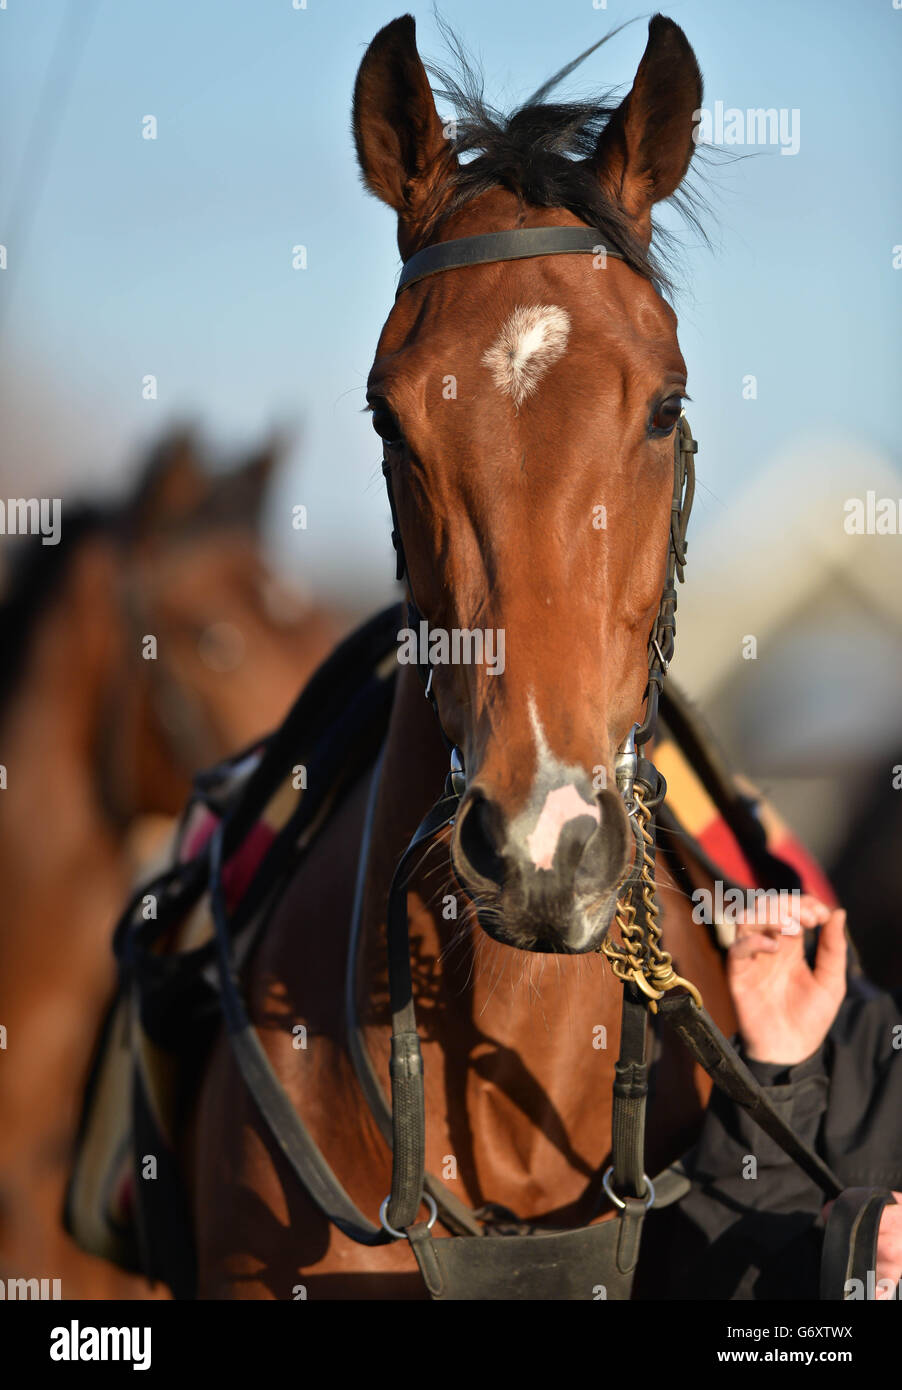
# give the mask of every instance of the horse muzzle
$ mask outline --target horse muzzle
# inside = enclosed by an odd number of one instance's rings
[[[451,845],[452,861],[459,882],[474,904],[482,927],[493,938],[520,949],[556,953],[585,953],[599,948],[613,917],[618,889],[631,859],[632,840],[622,799],[613,791],[594,792],[583,775],[576,781],[570,768],[567,779],[545,775],[526,808],[511,820],[478,780],[468,788],[457,816]]]

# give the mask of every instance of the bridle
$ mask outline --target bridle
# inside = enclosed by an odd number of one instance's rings
[[[613,1162],[602,1178],[605,1190],[620,1212],[635,1217],[634,1204],[651,1205],[656,1190],[642,1168],[648,1065],[645,1052],[645,1010],[655,1012],[667,991],[681,987],[689,1004],[704,1013],[701,996],[695,986],[674,972],[671,957],[662,947],[655,891],[655,812],[667,794],[664,778],[640,750],[655,734],[660,693],[674,652],[677,584],[685,579],[688,523],[694,496],[696,442],[683,412],[674,431],[673,487],[665,578],[658,610],[649,638],[645,718],[631,730],[616,758],[616,780],[633,829],[637,852],[634,866],[621,886],[616,916],[623,945],[606,939],[601,948],[624,985],[622,1043],[614,1091]],[[406,870],[414,849],[452,823],[467,782],[460,750],[451,747],[451,766],[443,796],[422,823],[396,870],[389,899],[388,923],[389,973],[393,1027],[392,1050],[393,1188],[380,1213],[385,1227],[394,1235],[408,1233],[416,1217],[423,1188],[424,1123],[421,1056],[414,1014],[407,933]],[[430,276],[472,266],[549,255],[590,253],[603,268],[609,258],[624,260],[621,254],[606,247],[601,232],[589,227],[542,227],[514,229],[448,241],[427,247],[410,257],[402,270],[395,297]],[[389,467],[383,462],[391,513],[398,579],[407,579],[411,623],[416,626],[423,616],[412,595]],[[428,695],[438,716],[429,664],[420,667]],[[813,1154],[822,1182],[827,1170]]]
[[[670,956],[661,948],[654,891],[654,811],[662,802],[667,788],[662,776],[640,752],[655,733],[660,692],[674,653],[677,582],[685,580],[686,536],[694,494],[696,444],[683,412],[674,431],[672,502],[665,578],[658,610],[649,639],[644,722],[635,725],[616,756],[616,781],[628,813],[636,844],[636,864],[621,889],[617,913],[623,947],[606,940],[602,948],[619,979],[637,988],[653,1008],[665,991],[680,985],[690,989],[701,1006],[699,991],[674,973]],[[623,255],[606,247],[598,229],[572,226],[527,228],[477,235],[432,245],[411,256],[402,270],[395,297],[432,275],[472,266],[559,254],[591,254],[602,268],[609,258],[623,260]],[[388,462],[382,461],[392,518],[392,540],[397,559],[396,578],[408,582],[410,625],[417,628],[424,617],[413,596]],[[462,756],[441,731],[451,752],[451,768],[443,800],[444,824],[451,824],[467,784]],[[400,908],[396,913],[398,949],[392,952],[390,906],[389,949],[398,986],[392,1000],[408,994],[409,956],[406,940],[406,894],[402,952]],[[618,1176],[635,1187],[637,1197],[655,1196],[649,1180],[634,1162],[615,1162],[605,1175],[605,1188],[616,1202],[610,1181]],[[393,1194],[383,1206],[382,1219],[392,1232],[411,1223],[416,1213],[411,1197],[402,1209]],[[413,1059],[419,1047],[411,1000],[393,1011],[398,1033],[407,1036]],[[641,1054],[635,1047],[626,1065],[644,1067],[644,1028],[627,1030],[635,1043],[642,1032]],[[427,661],[418,668],[438,719],[438,710],[432,686],[432,671]],[[393,1114],[405,1107],[401,1091],[393,1082]],[[400,886],[396,872],[392,896],[398,899]]]
[[[388,975],[391,1016],[390,1109],[358,1021],[355,995],[356,963],[368,847],[382,760],[373,772],[358,871],[345,991],[348,1044],[357,1078],[379,1128],[392,1148],[391,1192],[381,1205],[378,1225],[358,1209],[325,1160],[277,1076],[244,1005],[231,941],[222,878],[227,819],[211,840],[209,886],[223,1015],[236,1062],[282,1153],[320,1210],[351,1239],[369,1246],[407,1238],[429,1293],[435,1298],[583,1298],[602,1275],[608,1297],[629,1299],[646,1210],[666,1206],[685,1195],[691,1184],[678,1163],[650,1180],[643,1167],[649,1067],[646,1050],[648,1012],[658,1013],[720,1088],[742,1107],[829,1198],[838,1198],[844,1188],[817,1153],[794,1133],[704,1008],[697,988],[674,972],[670,955],[663,949],[655,893],[655,815],[667,792],[663,778],[642,750],[655,731],[660,694],[674,648],[677,581],[684,580],[687,526],[693,498],[695,442],[683,414],[674,435],[674,474],[667,563],[659,609],[649,637],[644,722],[635,724],[616,757],[616,783],[626,807],[637,848],[634,865],[620,887],[616,916],[622,945],[607,939],[601,947],[623,985],[620,1051],[613,1084],[611,1162],[601,1181],[615,1217],[577,1229],[487,1239],[477,1216],[425,1169],[425,1105],[422,1056],[415,1014],[411,969],[407,893],[409,879],[424,847],[452,825],[467,784],[463,760],[442,731],[452,757],[444,791],[418,827],[394,871],[387,906]],[[624,259],[606,248],[598,231],[588,227],[543,227],[498,232],[441,243],[415,253],[402,269],[397,295],[431,275],[478,265],[544,255],[582,253]],[[398,579],[407,577],[411,621],[423,620],[411,590],[388,464],[383,464],[392,516]],[[832,1259],[827,1297],[841,1297],[842,1261]],[[433,1241],[431,1229],[438,1215],[456,1238]],[[420,668],[426,692],[438,714],[428,659]],[[867,1241],[860,1242],[860,1260],[873,1259],[875,1213]],[[423,1200],[430,1209],[429,1221],[416,1220]]]
[[[662,802],[667,786],[652,764],[639,756],[642,746],[654,736],[661,690],[674,653],[677,598],[676,583],[684,581],[687,549],[686,536],[695,490],[694,456],[698,448],[683,412],[674,430],[673,485],[665,578],[658,610],[648,641],[648,678],[644,695],[645,719],[634,727],[617,754],[617,784],[630,816],[641,870],[640,879],[627,879],[631,890],[641,882],[641,894],[650,895],[653,901],[643,909],[640,903],[630,915],[629,900],[622,898],[618,918],[626,944],[633,948],[626,956],[607,941],[604,948],[621,980],[633,977],[650,999],[663,990],[685,982],[666,970],[668,958],[656,942],[643,945],[638,936],[649,916],[654,939],[654,810]],[[624,260],[621,254],[606,247],[597,228],[565,226],[516,229],[467,237],[429,246],[409,258],[402,271],[395,296],[433,275],[461,268],[548,255],[589,254],[604,268],[609,258]],[[389,463],[382,461],[392,518],[392,542],[396,552],[396,578],[408,582],[410,625],[418,630],[424,616],[413,597],[411,579],[404,552]],[[460,799],[467,784],[461,751],[452,746],[442,728],[442,735],[451,752],[451,791]],[[441,729],[441,722],[432,685],[432,669],[426,660],[419,669]]]

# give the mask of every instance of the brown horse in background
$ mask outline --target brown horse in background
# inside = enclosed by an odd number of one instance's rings
[[[382,331],[367,396],[393,488],[411,592],[432,628],[504,631],[507,665],[497,677],[479,665],[435,665],[432,691],[443,730],[462,752],[468,787],[453,829],[431,844],[412,877],[409,904],[416,1001],[426,1075],[426,1167],[474,1209],[489,1201],[539,1226],[576,1226],[594,1212],[611,1143],[611,1092],[622,988],[597,950],[609,929],[631,846],[624,806],[613,790],[594,791],[598,767],[614,787],[614,755],[643,709],[649,635],[661,597],[670,522],[673,436],[687,382],[672,310],[661,296],[649,253],[652,207],[678,190],[690,163],[702,82],[693,52],[677,25],[656,16],[630,95],[616,108],[545,106],[540,98],[505,121],[464,91],[456,148],[446,137],[416,45],[411,17],[386,26],[368,47],[356,83],[353,129],[364,182],[396,212],[402,259],[433,243],[514,228],[589,225],[624,257],[597,269],[586,256],[561,255],[467,267],[432,276],[400,294]],[[341,1183],[372,1220],[390,1188],[391,1156],[369,1112],[348,1055],[342,999],[353,891],[370,778],[366,776],[320,835],[275,908],[243,975],[250,1012],[281,1082]],[[311,1297],[423,1297],[425,1292],[407,1243],[363,1247],[333,1228],[296,1181],[254,1105],[221,1034],[203,1081],[189,1154],[201,1297],[290,1298],[301,1281]],[[401,667],[378,783],[363,901],[357,994],[367,1043],[380,1076],[388,1078],[389,1022],[385,962],[385,909],[393,868],[447,772],[447,752],[414,666]],[[647,1169],[652,1173],[681,1154],[696,1134],[711,1083],[671,1038],[664,1038],[650,1120]],[[724,1029],[734,1023],[720,958],[661,856],[659,878],[665,945]],[[462,922],[446,920],[442,908],[461,886],[469,902]],[[590,902],[577,894],[577,872],[594,884]],[[307,1027],[307,1049],[293,1047],[296,1025]],[[607,1047],[593,1046],[599,1024],[607,1030]],[[592,525],[602,504],[606,527]]]
[[[258,738],[282,718],[297,688],[342,632],[340,616],[281,586],[263,560],[257,529],[261,504],[278,452],[270,446],[230,473],[211,475],[192,437],[179,431],[154,450],[132,499],[112,512],[63,506],[61,543],[45,549],[37,538],[23,542],[0,613],[4,673],[0,704],[0,758],[8,782],[0,797],[0,1013],[7,1046],[0,1053],[0,1274],[5,1278],[59,1278],[63,1297],[148,1297],[150,1286],[80,1252],[61,1229],[61,1211],[80,1088],[114,976],[110,937],[123,896],[184,801],[195,771]]]

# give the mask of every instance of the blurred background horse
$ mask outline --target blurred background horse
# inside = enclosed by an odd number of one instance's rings
[[[6,1048],[0,1054],[0,1276],[18,1278],[59,1277],[63,1297],[142,1297],[150,1286],[78,1251],[61,1229],[60,1216],[79,1096],[100,1018],[114,981],[111,931],[131,883],[162,850],[196,771],[259,738],[280,721],[302,683],[343,629],[342,615],[281,584],[263,558],[258,523],[280,446],[274,442],[228,473],[211,471],[191,434],[177,430],[154,448],[132,495],[114,508],[64,505],[60,545],[43,546],[39,537],[5,542],[7,580],[0,609],[0,759],[7,783],[0,801],[0,1020]]]

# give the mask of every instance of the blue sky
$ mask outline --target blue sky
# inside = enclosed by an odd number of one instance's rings
[[[24,176],[23,154],[68,2],[10,0],[0,15],[0,76],[4,138],[0,215],[11,266],[1,277],[3,400],[9,421],[1,483],[22,492],[26,473],[67,487],[121,485],[140,444],[172,417],[197,419],[230,451],[250,443],[274,421],[299,422],[304,438],[271,515],[272,537],[282,553],[335,583],[350,562],[389,592],[392,572],[377,447],[361,408],[368,367],[398,269],[393,215],[362,190],[353,159],[349,117],[353,78],[367,41],[404,6],[379,0],[309,0],[301,11],[288,0],[155,0],[77,0],[95,13],[79,49],[66,109],[52,111],[53,151],[24,242],[9,219]],[[694,526],[713,526],[752,473],[774,457],[828,434],[898,461],[899,298],[902,273],[892,268],[892,246],[902,241],[898,148],[902,14],[889,0],[682,1],[663,10],[684,26],[705,74],[707,106],[798,108],[802,146],[793,158],[773,148],[714,170],[708,194],[717,214],[714,253],[689,241],[678,307],[703,487]],[[613,0],[600,10],[589,0],[443,0],[442,13],[484,63],[488,95],[511,105],[607,30],[647,9]],[[644,18],[587,61],[566,88],[581,94],[630,81],[645,44]],[[430,7],[415,6],[421,52],[444,56]],[[308,505],[309,531],[290,532],[292,501]],[[152,371],[160,382],[157,402],[141,400],[140,379]],[[740,382],[747,372],[758,377],[758,401],[743,401]],[[151,113],[160,123],[156,142],[141,139],[141,119]],[[308,247],[308,270],[292,270],[291,247]]]

